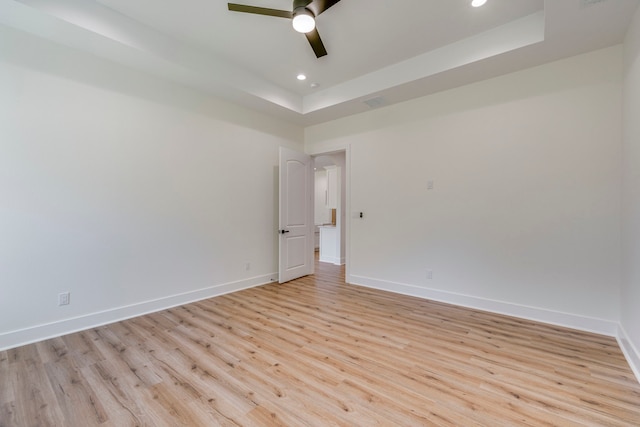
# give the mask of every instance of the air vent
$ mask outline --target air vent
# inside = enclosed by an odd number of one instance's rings
[[[377,97],[371,98],[367,100],[363,101],[363,102],[371,108],[374,109],[374,108],[378,108],[382,106],[387,104],[386,100],[379,96]]]
[[[584,8],[592,6],[599,3],[603,3],[609,1],[607,0],[580,0],[580,4],[582,8]]]

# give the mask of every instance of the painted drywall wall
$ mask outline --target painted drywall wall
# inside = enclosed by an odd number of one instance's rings
[[[623,209],[623,242],[621,324],[623,330],[621,334],[621,344],[633,366],[637,377],[640,379],[640,119],[640,8],[636,13],[626,38],[624,55],[625,59],[623,98]]]
[[[279,145],[302,150],[303,129],[91,56],[6,28],[0,28],[0,239],[0,349],[97,324],[270,281],[277,268],[277,170]],[[71,291],[71,305],[57,306],[59,292]]]
[[[351,213],[364,212],[363,219],[350,219],[349,282],[615,335],[619,319],[620,293],[621,111],[622,47],[618,46],[582,55],[437,94],[304,129],[306,150],[311,153],[350,148],[350,180]]]

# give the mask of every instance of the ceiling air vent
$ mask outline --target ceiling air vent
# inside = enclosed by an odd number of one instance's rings
[[[603,3],[609,0],[580,0],[580,4],[582,8],[584,8],[592,6],[599,3]]]
[[[377,97],[371,98],[363,101],[366,105],[373,109],[376,108],[380,107],[387,104],[386,100],[379,96]]]

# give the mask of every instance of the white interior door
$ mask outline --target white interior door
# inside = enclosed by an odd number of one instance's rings
[[[314,248],[313,233],[313,174],[311,157],[303,153],[280,147],[279,177],[279,282],[283,283],[310,274],[314,273],[313,252]]]

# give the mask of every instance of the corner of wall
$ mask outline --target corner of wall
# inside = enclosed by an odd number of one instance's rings
[[[640,351],[635,347],[633,343],[629,338],[623,326],[619,324],[616,338],[619,345],[637,380],[640,382]]]
[[[623,137],[622,164],[622,219],[621,224],[623,240],[622,245],[622,276],[620,310],[620,324],[617,335],[618,341],[623,352],[636,377],[640,382],[640,268],[636,262],[640,251],[640,192],[640,176],[637,171],[640,166],[640,126],[637,121],[637,117],[640,112],[640,7],[638,7],[627,32],[624,45],[623,119],[622,123]]]

